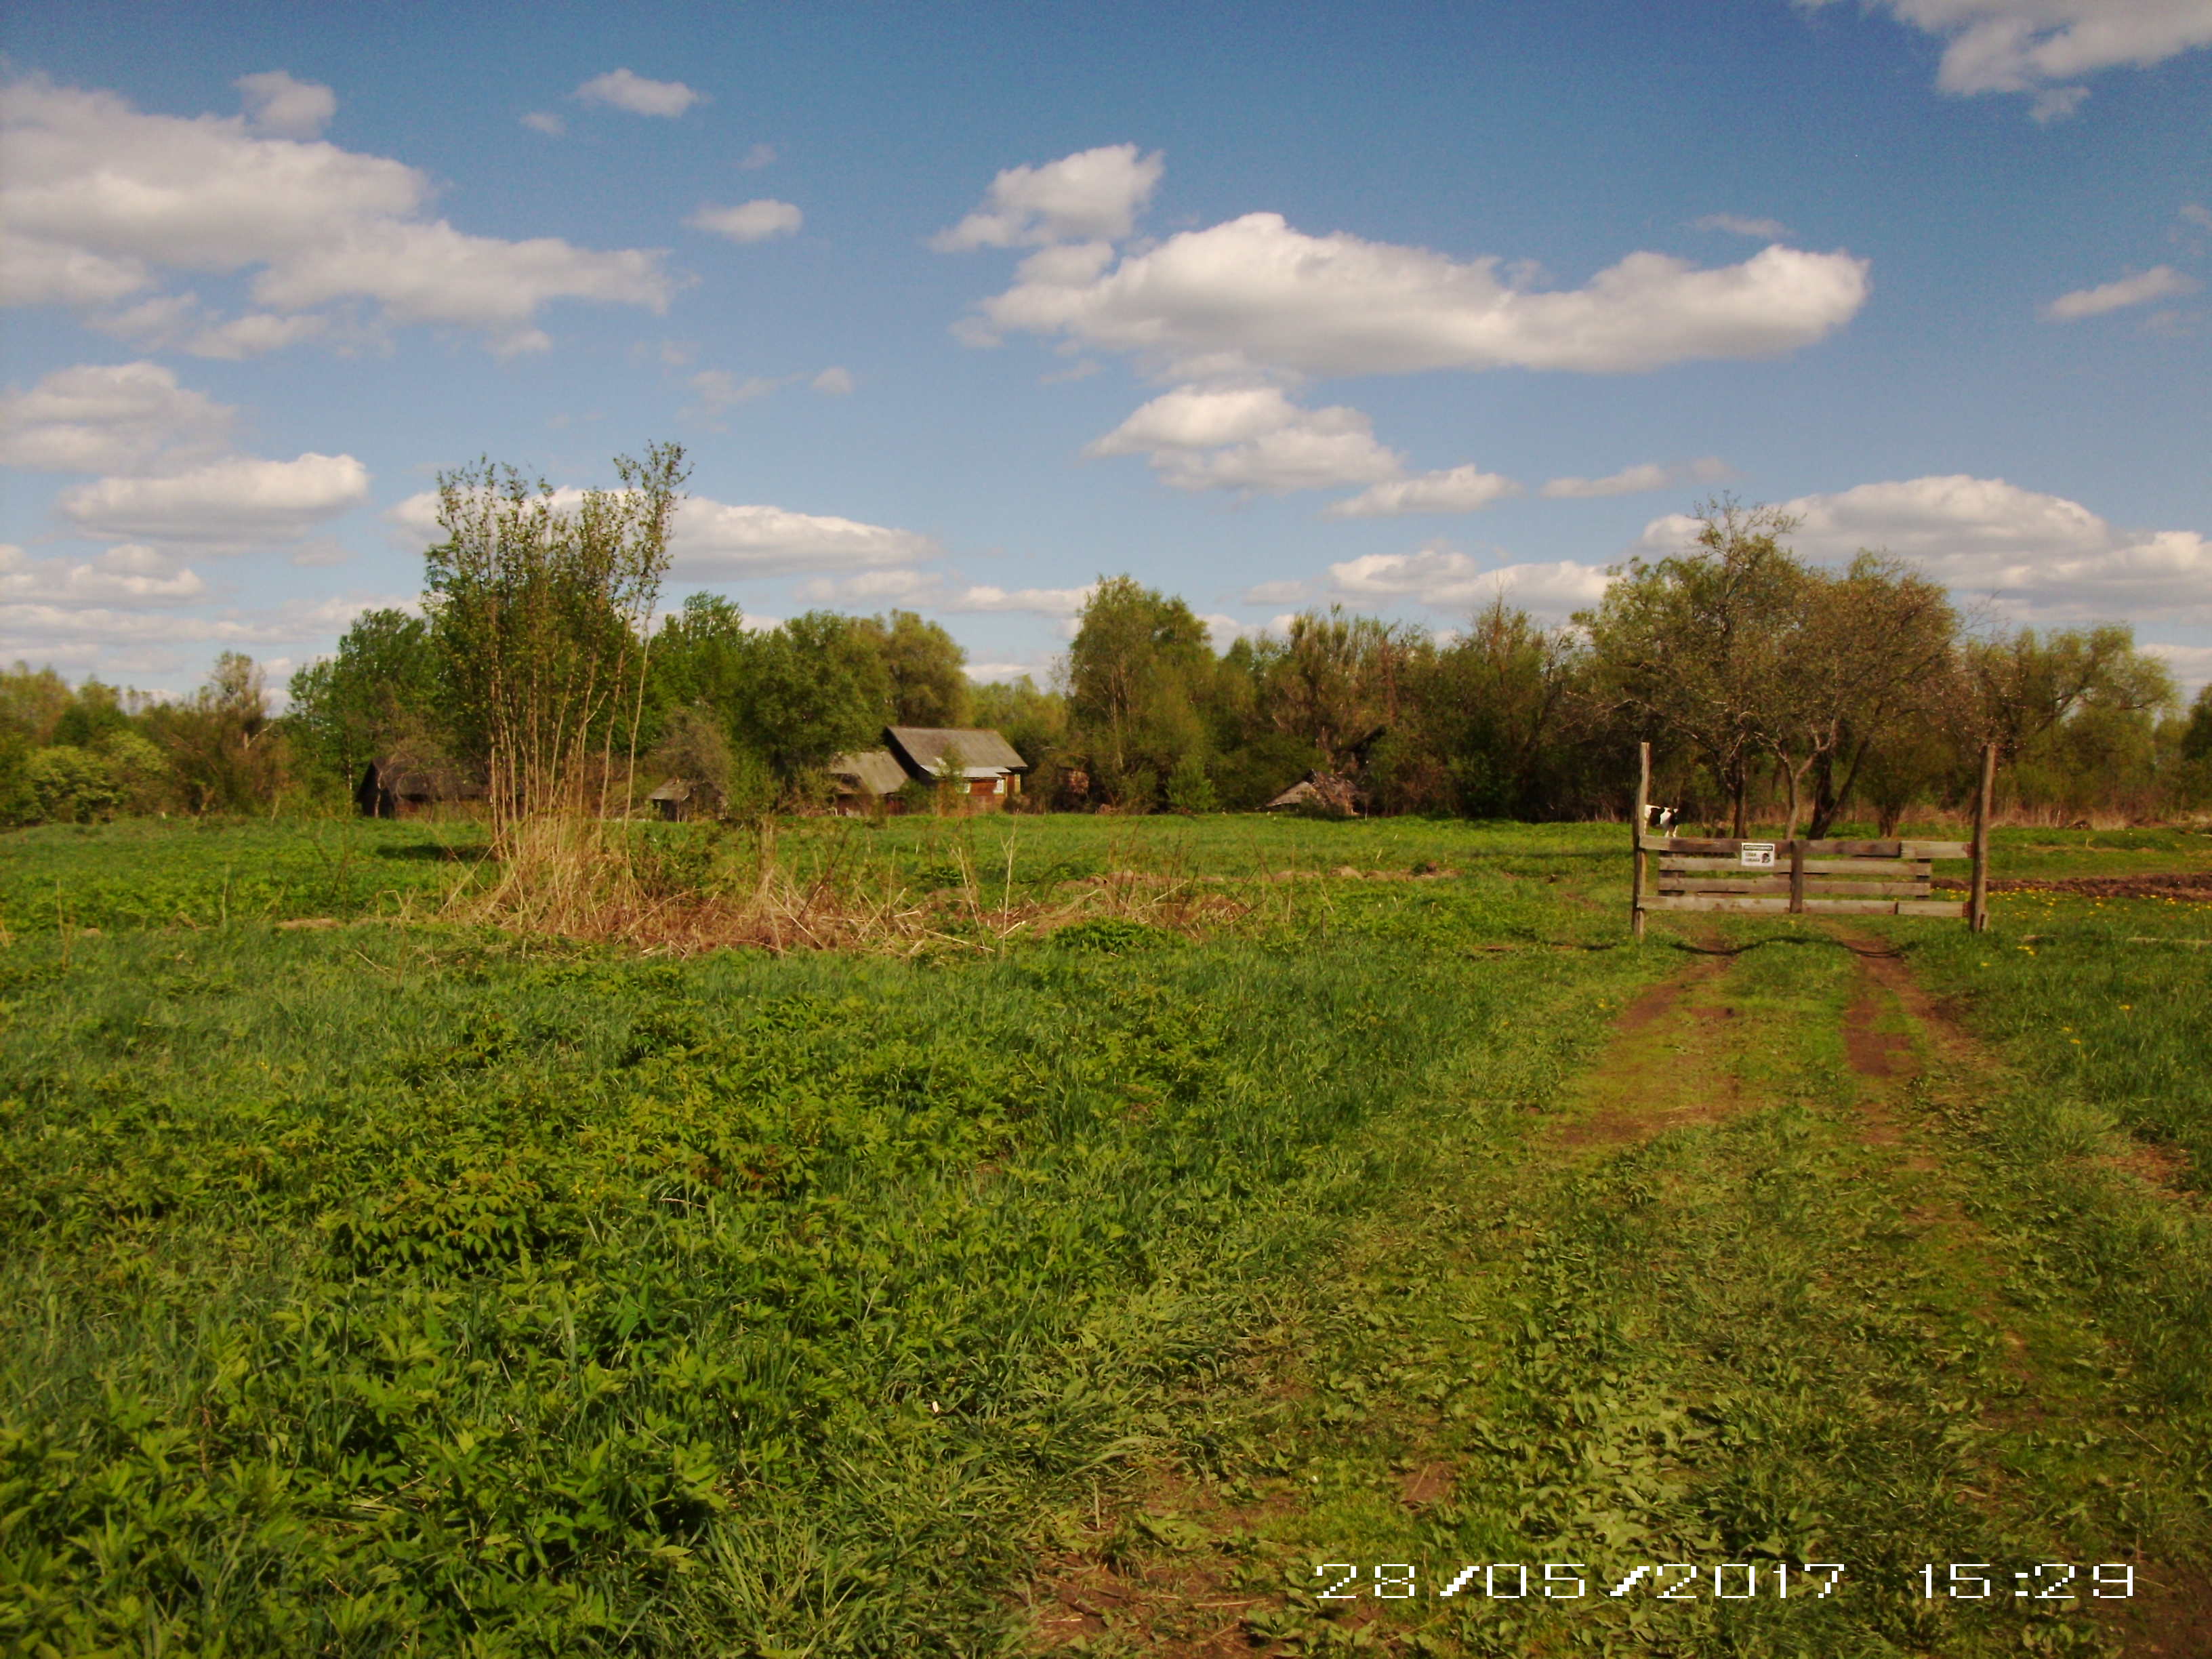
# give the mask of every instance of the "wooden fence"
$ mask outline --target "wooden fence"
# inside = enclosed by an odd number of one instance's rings
[[[1647,912],[1672,911],[1870,915],[1963,918],[1976,933],[1987,928],[1987,829],[1996,750],[1985,749],[1972,842],[1808,839],[1767,841],[1653,836],[1647,828],[1651,748],[1642,744],[1633,822],[1635,841],[1632,918],[1634,937],[1644,937]],[[1972,859],[1970,896],[1964,902],[1933,896],[1933,860]]]

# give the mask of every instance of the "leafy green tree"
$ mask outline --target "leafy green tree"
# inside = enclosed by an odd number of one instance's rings
[[[736,713],[739,739],[763,757],[785,786],[800,783],[839,753],[871,746],[877,741],[890,698],[888,675],[873,637],[851,618],[828,611],[805,613],[756,637]]]
[[[530,485],[515,469],[483,463],[440,476],[440,520],[447,538],[426,552],[426,607],[441,658],[442,707],[463,752],[485,765],[495,826],[543,814],[584,811],[595,793],[603,811],[620,744],[626,771],[632,771],[647,679],[647,627],[669,562],[669,535],[688,471],[680,446],[657,443],[640,459],[616,458],[620,489],[585,490],[573,506],[559,501],[544,480]]]
[[[1176,765],[1188,755],[1206,753],[1206,731],[1196,700],[1214,677],[1216,663],[1205,625],[1180,598],[1170,599],[1126,575],[1100,579],[1085,606],[1068,658],[1069,711],[1079,744],[1088,757],[1094,784],[1113,805],[1145,808],[1157,805]]]
[[[272,807],[289,781],[289,757],[283,732],[269,719],[264,678],[258,664],[241,653],[226,652],[219,656],[206,684],[189,700],[155,706],[144,717],[151,738],[162,749],[174,774],[185,809],[193,813],[252,811]]]
[[[33,750],[24,762],[24,779],[37,821],[86,823],[111,819],[123,799],[112,770],[100,756],[76,745],[58,744]]]
[[[394,608],[362,612],[340,639],[335,655],[295,673],[289,684],[290,708],[285,722],[302,769],[325,787],[354,787],[370,762],[398,750],[413,753],[436,749],[441,665],[429,626],[423,619]]]
[[[894,610],[888,617],[875,617],[855,623],[856,629],[872,641],[884,665],[889,698],[886,723],[927,727],[959,727],[969,723],[969,686],[965,673],[966,653],[943,627],[909,611]]]
[[[1591,639],[1595,684],[1600,700],[1647,735],[1678,741],[1706,765],[1731,806],[1735,836],[1747,834],[1750,793],[1755,766],[1768,754],[1787,666],[1784,643],[1796,626],[1810,579],[1804,565],[1782,543],[1796,522],[1778,509],[1723,498],[1700,506],[1698,532],[1685,551],[1651,564],[1638,558],[1620,568],[1600,606],[1577,617]]]

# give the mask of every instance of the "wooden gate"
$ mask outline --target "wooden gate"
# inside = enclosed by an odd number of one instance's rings
[[[1987,829],[1996,751],[1985,749],[1972,842],[1803,839],[1775,842],[1655,836],[1647,829],[1651,745],[1642,744],[1633,826],[1635,838],[1632,929],[1642,939],[1649,911],[1680,911],[1871,915],[1964,918],[1976,933],[1987,927]],[[1964,901],[1933,897],[1932,864],[1936,859],[1972,859],[1970,896]]]

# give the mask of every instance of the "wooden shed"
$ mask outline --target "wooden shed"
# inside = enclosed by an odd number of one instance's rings
[[[713,814],[720,803],[715,787],[678,777],[669,777],[647,796],[662,821],[676,822]]]
[[[360,816],[390,819],[415,815],[443,805],[482,801],[489,798],[486,786],[460,769],[447,763],[394,755],[369,762],[353,793]]]
[[[906,809],[899,792],[908,781],[908,774],[887,747],[837,756],[825,768],[837,787],[836,811],[851,817],[878,811],[898,814]]]

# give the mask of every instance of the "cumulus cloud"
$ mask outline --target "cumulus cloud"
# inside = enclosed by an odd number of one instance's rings
[[[1472,465],[1379,483],[1354,496],[1325,508],[1324,516],[1338,519],[1392,516],[1417,514],[1454,514],[1473,512],[1522,492],[1522,485],[1508,477],[1483,471]]]
[[[364,502],[370,475],[351,455],[331,456],[309,453],[289,462],[235,457],[157,477],[109,477],[64,491],[57,504],[59,512],[82,533],[103,538],[151,540],[221,548],[297,541],[316,525]]]
[[[739,243],[754,243],[797,233],[803,224],[803,211],[794,204],[770,198],[761,198],[731,207],[702,206],[684,222],[693,228],[708,231]]]
[[[253,271],[248,292],[263,313],[301,313],[335,302],[371,301],[390,322],[452,323],[491,328],[501,340],[528,342],[530,320],[545,302],[570,297],[663,308],[673,289],[659,250],[586,250],[554,237],[515,241],[468,234],[427,214],[433,191],[425,174],[398,161],[259,131],[243,117],[179,118],[143,113],[114,93],[61,87],[35,76],[14,82],[0,96],[0,137],[10,160],[0,188],[0,212],[10,225],[4,271],[10,301],[102,307],[152,287],[158,268],[216,274]],[[275,337],[279,323],[240,319],[230,337],[210,336],[210,355],[232,355]]]
[[[691,376],[689,383],[698,400],[695,412],[709,418],[732,406],[769,396],[789,382],[786,379],[751,376],[741,380],[724,370],[708,370]]]
[[[813,390],[824,395],[841,396],[850,394],[855,389],[855,380],[850,371],[841,366],[832,365],[814,376],[810,383]]]
[[[1866,0],[1889,11],[1901,21],[1947,41],[1938,73],[1938,87],[1951,94],[2032,93],[2037,95],[2031,112],[2041,121],[2070,114],[2088,91],[2072,79],[2121,65],[2148,68],[2188,50],[2212,44],[2212,6],[2201,0]],[[1832,0],[1798,0],[1811,9]]]
[[[207,588],[200,577],[155,549],[137,544],[123,544],[110,549],[88,562],[62,558],[32,562],[18,546],[0,546],[0,599],[9,603],[171,605],[193,602],[204,597]]]
[[[796,591],[799,598],[816,604],[890,605],[955,613],[1027,613],[1054,618],[1074,617],[1088,602],[1095,585],[1070,588],[1006,588],[987,585],[958,585],[941,572],[907,568],[869,570],[848,577],[817,579],[801,585]]]
[[[2022,489],[2001,479],[1950,475],[1864,484],[1844,491],[1802,496],[1783,504],[1783,510],[1802,520],[1790,543],[1808,557],[1840,564],[1862,548],[1881,549],[1910,560],[1964,595],[1990,594],[2000,609],[2022,618],[2054,621],[2114,620],[2212,625],[2212,542],[2193,530],[2123,530],[2070,499]],[[1647,524],[1639,544],[1646,551],[1677,552],[1695,532],[1695,521],[1674,514]]]
[[[1604,477],[1590,478],[1568,475],[1547,481],[1539,493],[1548,498],[1598,498],[1645,492],[1676,486],[1686,481],[1712,483],[1729,477],[1729,467],[1717,457],[1706,457],[1684,465],[1665,466],[1652,462],[1632,465]]]
[[[2161,658],[2173,672],[2184,698],[2192,697],[2200,688],[2212,681],[2212,646],[2192,646],[2140,641],[2140,648],[2150,654]]]
[[[259,608],[231,607],[215,612],[107,605],[9,599],[0,588],[0,640],[7,649],[65,666],[109,672],[198,670],[184,647],[215,646],[262,649],[274,645],[325,649],[362,611],[381,608],[416,609],[413,596],[359,592]]]
[[[766,504],[734,505],[693,495],[678,511],[672,534],[672,574],[682,580],[702,581],[912,566],[938,558],[943,550],[933,538],[917,532],[833,516],[809,514]],[[442,534],[438,520],[439,500],[435,493],[423,490],[392,505],[382,515],[403,546],[425,546]],[[556,506],[573,505],[582,492],[566,486],[554,493]]]
[[[1295,230],[1278,214],[1257,212],[1115,259],[1104,242],[1049,248],[1022,263],[1013,287],[984,301],[960,335],[978,344],[1016,331],[1138,354],[1151,365],[1194,380],[1518,368],[1599,373],[1638,371],[1692,360],[1775,356],[1817,342],[1851,319],[1869,294],[1869,263],[1841,252],[1818,254],[1773,245],[1741,264],[1706,270],[1657,252],[1633,252],[1577,289],[1557,292],[1516,286],[1495,256],[1462,261],[1425,249]]]
[[[247,125],[256,131],[283,138],[309,140],[319,137],[337,111],[337,98],[328,86],[298,81],[281,70],[243,76],[233,83],[241,93]]]
[[[703,498],[691,498],[680,511],[672,544],[675,574],[704,580],[909,564],[937,556],[941,550],[933,538],[911,532],[836,517],[809,514],[767,505],[727,505]]]
[[[546,112],[529,112],[520,117],[521,124],[529,129],[548,137],[561,137],[565,132],[565,122],[556,114]]]
[[[759,170],[772,165],[777,160],[778,152],[774,146],[764,143],[755,143],[735,164],[742,170]]]
[[[1117,240],[1131,234],[1136,215],[1148,201],[1164,171],[1164,159],[1158,152],[1141,156],[1135,143],[1096,148],[1038,166],[1018,166],[999,173],[987,192],[983,205],[933,239],[931,246],[941,252],[992,246]]]
[[[1224,489],[1274,493],[1389,479],[1402,472],[1402,459],[1375,440],[1367,416],[1346,405],[1314,410],[1297,407],[1277,387],[1209,388],[1188,384],[1145,404],[1114,430],[1088,446],[1085,453],[1093,458],[1143,453],[1164,483],[1181,489]]]
[[[704,95],[679,82],[654,81],[637,75],[627,68],[619,68],[586,81],[578,87],[573,95],[584,102],[611,106],[644,117],[678,118],[695,104],[704,100]]]
[[[1602,568],[1571,561],[1487,566],[1441,542],[1431,542],[1413,553],[1369,555],[1328,567],[1337,595],[1343,602],[1359,604],[1410,600],[1431,608],[1468,611],[1502,596],[1512,604],[1545,616],[1563,616],[1601,599],[1608,579]]]
[[[226,449],[237,410],[179,385],[171,370],[149,361],[116,365],[83,365],[53,371],[27,390],[0,392],[0,465],[44,471],[130,474],[175,468],[213,458]]]
[[[1310,591],[1310,584],[1304,580],[1292,579],[1266,581],[1253,586],[1245,590],[1241,597],[1243,603],[1255,605],[1297,604],[1304,601]]]
[[[2073,321],[2142,303],[2193,292],[2200,286],[2196,280],[2163,264],[2139,274],[2064,295],[2044,307],[2043,314],[2047,320]]]
[[[1790,233],[1787,226],[1772,218],[1753,217],[1726,213],[1716,213],[1705,216],[1693,222],[1696,228],[1713,230],[1771,241],[1787,237]]]

